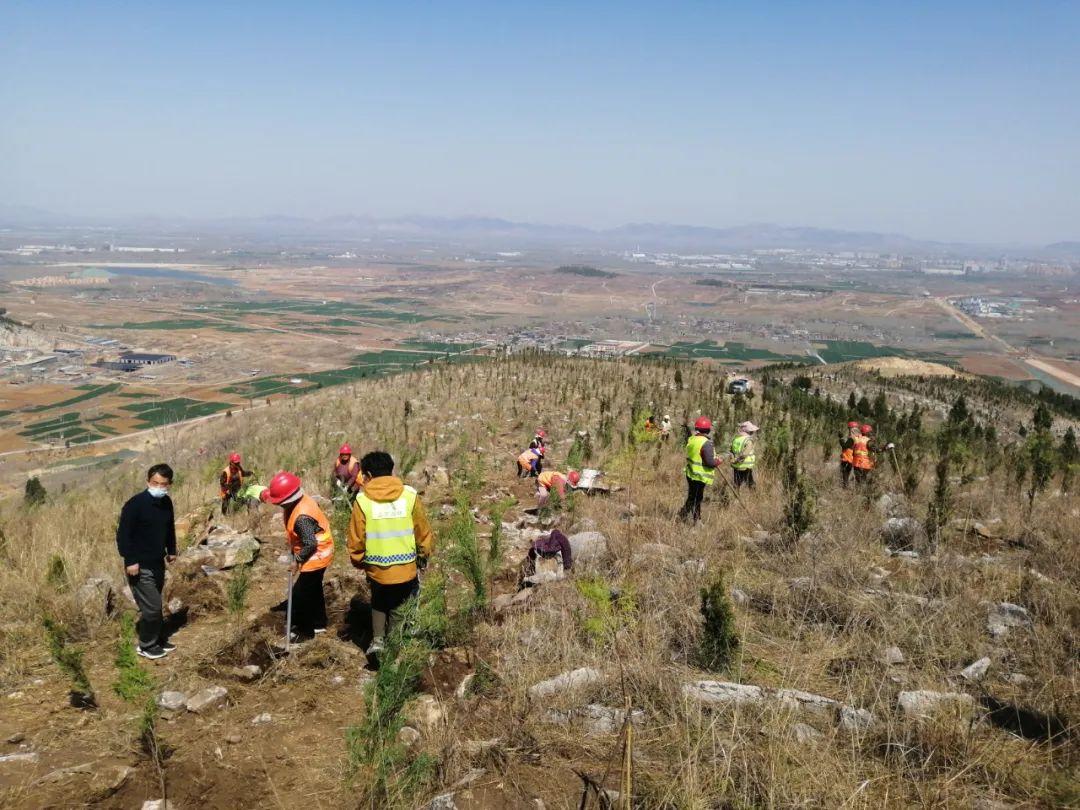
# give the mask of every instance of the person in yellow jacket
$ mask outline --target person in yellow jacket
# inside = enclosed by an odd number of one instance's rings
[[[756,465],[756,453],[753,437],[759,429],[752,421],[745,421],[739,425],[737,433],[730,444],[731,462],[733,470],[733,482],[736,490],[745,485],[752,490],[755,485],[753,471]]]
[[[373,640],[366,653],[377,667],[378,654],[382,651],[391,617],[405,602],[419,593],[418,563],[422,566],[434,551],[434,535],[417,492],[393,475],[394,463],[390,455],[382,450],[365,454],[360,463],[363,486],[354,503],[348,531],[347,546],[353,566],[366,572],[371,594]]]

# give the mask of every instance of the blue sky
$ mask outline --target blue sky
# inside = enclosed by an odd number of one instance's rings
[[[0,202],[104,216],[147,214],[198,216],[375,214],[487,215],[542,222],[611,226],[630,221],[661,221],[720,226],[759,222],[895,231],[926,238],[1035,243],[1080,238],[1080,2],[547,2],[332,3],[216,2],[7,2],[0,8]]]

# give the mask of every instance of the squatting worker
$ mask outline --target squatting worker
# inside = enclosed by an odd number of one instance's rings
[[[291,571],[297,574],[291,590],[293,604],[290,640],[302,642],[326,630],[327,618],[323,582],[326,570],[333,561],[334,543],[329,519],[313,498],[305,494],[300,477],[286,471],[280,471],[272,478],[268,487],[260,492],[259,499],[282,507],[287,541],[292,556]]]
[[[140,613],[138,625],[138,655],[157,660],[176,648],[166,638],[162,608],[162,592],[164,587],[166,563],[174,561],[177,553],[173,504],[168,494],[175,474],[168,464],[157,464],[148,469],[146,489],[129,499],[121,509],[116,538],[118,550],[123,560],[129,586]]]
[[[715,470],[721,463],[716,454],[709,436],[712,429],[712,423],[708,417],[702,416],[695,421],[693,434],[688,439],[686,445],[686,464],[684,470],[687,481],[688,491],[687,498],[679,514],[680,519],[696,522],[701,519],[701,509],[705,488],[714,482]]]
[[[383,649],[391,617],[409,599],[419,593],[418,562],[423,563],[434,552],[434,535],[417,492],[393,475],[394,465],[392,457],[386,452],[376,451],[365,455],[360,463],[363,488],[355,500],[349,525],[347,545],[353,567],[366,571],[371,593],[373,639],[367,651],[373,665],[378,666],[378,655]]]

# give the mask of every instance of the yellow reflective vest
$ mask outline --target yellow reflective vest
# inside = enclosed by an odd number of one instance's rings
[[[405,485],[401,494],[395,501],[375,501],[362,492],[357,496],[356,503],[363,512],[365,519],[365,550],[364,561],[368,566],[385,567],[416,562],[417,552],[412,515],[417,496],[416,490]]]
[[[686,452],[687,460],[685,468],[685,474],[687,478],[707,484],[713,483],[714,477],[714,469],[704,465],[701,453],[703,447],[709,440],[707,436],[696,434],[687,439]]]
[[[731,444],[731,453],[735,457],[732,461],[732,467],[737,470],[746,470],[754,468],[756,461],[753,444],[749,435],[738,434],[734,437]],[[750,442],[749,451],[744,456],[744,449],[747,442]]]

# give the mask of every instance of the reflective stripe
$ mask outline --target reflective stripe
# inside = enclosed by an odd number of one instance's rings
[[[688,439],[686,447],[687,462],[685,469],[685,474],[687,478],[707,484],[713,483],[714,477],[714,470],[703,463],[701,452],[703,447],[710,440],[704,435],[694,435]]]
[[[412,536],[414,533],[412,529],[404,529],[402,530],[376,532],[367,532],[366,535],[367,539],[386,539],[390,538]]]

